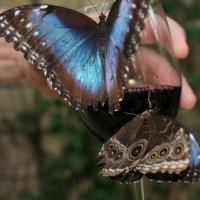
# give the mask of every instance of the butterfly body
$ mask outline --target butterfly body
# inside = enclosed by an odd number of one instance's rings
[[[163,115],[157,114],[151,111],[146,111],[137,116],[123,127],[111,138],[105,143],[99,155],[102,159],[99,163],[104,165],[103,170],[100,172],[105,176],[111,177],[111,179],[116,179],[122,182],[137,182],[144,174],[150,179],[156,181],[175,181],[180,180],[186,182],[194,182],[199,179],[200,169],[200,150],[199,145],[195,138],[188,130],[178,123]]]
[[[97,110],[99,102],[102,106],[107,99],[109,103],[109,111],[112,112],[120,109],[119,103],[123,98],[126,79],[126,68],[131,56],[136,50],[140,40],[141,33],[144,28],[144,21],[147,15],[148,7],[148,0],[119,0],[114,3],[107,18],[103,12],[99,17],[98,23],[82,13],[66,8],[49,5],[28,5],[9,10],[0,15],[0,37],[4,37],[6,41],[12,43],[17,51],[21,51],[26,59],[31,62],[35,66],[43,70],[49,84],[54,90],[57,90],[61,97],[67,101],[70,105],[76,109],[83,110],[90,106]]]

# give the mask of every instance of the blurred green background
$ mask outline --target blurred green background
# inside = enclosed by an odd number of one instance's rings
[[[114,183],[99,175],[100,169],[96,166],[97,154],[102,144],[84,126],[75,111],[61,102],[42,95],[36,91],[24,81],[10,81],[8,82],[0,83],[0,151],[0,200],[85,200],[111,200],[134,199],[134,192],[133,185],[122,185]],[[179,111],[178,120],[191,130],[200,141],[200,127],[199,123],[200,119],[200,46],[200,1],[192,0],[186,0],[178,1],[169,0],[163,2],[163,6],[167,15],[170,16],[183,26],[186,31],[190,52],[188,58],[180,61],[181,69],[188,80],[198,98],[196,106],[192,111]],[[145,179],[144,182],[146,200],[187,200],[196,200],[200,199],[200,183],[191,184],[177,183],[154,183]],[[74,9],[89,5],[88,1],[62,0],[56,1],[42,0],[36,2],[66,6]],[[31,3],[31,0],[17,0],[13,1],[1,0],[0,7],[9,8],[25,4]]]

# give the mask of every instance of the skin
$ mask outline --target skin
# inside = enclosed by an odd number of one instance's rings
[[[7,44],[1,37],[0,40],[0,83],[7,80],[20,79],[25,79],[29,83],[35,88],[39,90],[39,91],[55,98],[60,98],[56,91],[50,89],[44,76],[42,71],[34,67],[24,59],[22,54],[20,52],[16,52],[11,45]],[[189,51],[188,46],[186,40],[186,36],[185,32],[182,27],[173,20],[169,18],[167,18],[170,29],[172,37],[172,41],[175,55],[177,59],[183,59],[187,57]],[[189,85],[184,76],[182,76],[182,90],[180,102],[180,109],[192,109],[196,102],[196,97],[193,92]]]
[[[187,57],[189,52],[189,49],[186,40],[186,34],[183,28],[173,20],[169,18],[168,17],[168,21],[170,29],[172,36],[172,40],[173,46],[177,59],[183,59]],[[180,102],[180,108],[185,109],[192,109],[195,105],[197,99],[187,81],[185,77],[182,74],[182,90]]]

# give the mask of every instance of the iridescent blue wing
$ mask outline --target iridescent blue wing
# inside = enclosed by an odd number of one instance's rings
[[[197,141],[193,135],[188,131],[188,136],[190,145],[191,153],[190,160],[190,164],[183,174],[185,174],[185,175],[181,180],[185,182],[195,182],[199,180],[200,176],[200,147]]]
[[[70,105],[77,109],[84,109],[88,106],[96,107],[99,101],[103,103],[105,101],[106,97],[104,74],[103,66],[99,49],[97,23],[90,18],[76,11],[70,9],[47,5],[29,5],[16,8],[5,12],[0,15],[0,36],[5,38],[7,42],[9,42],[13,44],[16,50],[20,51],[24,54],[25,58],[39,68],[43,70],[48,81],[53,89],[58,90],[61,97],[68,101]]]
[[[107,91],[114,91],[108,93],[109,97],[109,104],[110,110],[119,110],[119,99],[123,99],[123,90],[119,90],[124,86],[126,87],[126,81],[128,81],[128,77],[129,67],[131,64],[131,57],[136,51],[141,39],[141,34],[144,28],[144,22],[147,16],[148,10],[148,0],[119,0],[114,3],[108,16],[107,22],[108,26],[108,34],[106,50],[105,54],[106,56],[105,62],[106,78],[106,87]],[[114,105],[114,108],[111,106]]]

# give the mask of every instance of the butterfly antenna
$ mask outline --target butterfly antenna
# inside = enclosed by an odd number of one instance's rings
[[[149,91],[148,94],[148,96],[149,108],[152,109],[152,104],[150,100],[151,91]]]
[[[123,114],[125,114],[133,116],[137,116],[138,114],[131,113],[127,112],[123,112]]]
[[[102,10],[102,14],[104,11],[106,3],[107,5],[107,0],[104,2],[104,4]],[[105,13],[106,15],[107,10]]]
[[[108,13],[111,8],[109,7],[108,7],[104,14],[105,15]],[[106,4],[105,3],[105,5],[106,5]],[[118,18],[118,17],[117,16],[117,18]]]
[[[149,109],[152,110],[152,109],[158,111],[161,109],[159,108],[158,107],[158,102],[156,100],[152,100],[152,102],[150,99],[151,91],[149,91],[148,95]]]
[[[100,14],[98,10],[97,10],[95,6],[92,2],[91,0],[88,0],[91,4],[98,14],[99,16]]]

